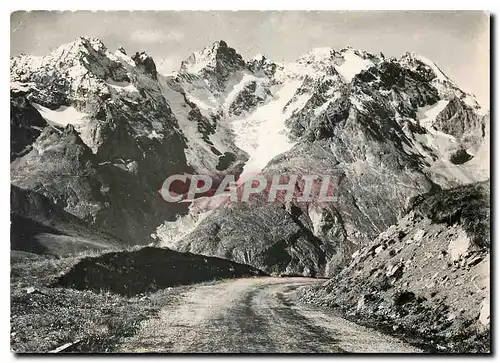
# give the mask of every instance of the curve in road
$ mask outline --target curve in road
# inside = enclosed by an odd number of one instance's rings
[[[211,285],[197,285],[182,294],[179,299],[166,305],[155,318],[145,321],[136,335],[125,339],[119,350],[123,352],[176,353],[330,353],[355,352],[386,353],[414,353],[420,350],[395,338],[356,324],[317,307],[301,304],[296,301],[296,291],[298,287],[321,282],[320,280],[305,278],[280,278],[266,277],[237,279]]]

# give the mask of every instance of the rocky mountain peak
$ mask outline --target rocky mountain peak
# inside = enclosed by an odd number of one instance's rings
[[[264,75],[270,78],[274,75],[277,65],[272,61],[262,54],[258,54],[247,61],[247,65],[250,70],[255,73],[261,71],[265,74]]]
[[[98,39],[85,36],[76,39],[72,42],[62,45],[46,56],[42,58],[46,61],[53,59],[60,61],[61,68],[66,63],[70,66],[81,61],[85,63],[84,59],[87,59],[96,53],[104,56],[108,50],[102,41]]]
[[[244,67],[245,63],[241,55],[236,52],[234,48],[229,47],[225,41],[219,40],[201,50],[190,55],[186,60],[181,63],[181,71],[188,73],[198,73],[203,70],[223,72],[225,71],[233,71]]]
[[[127,55],[125,48],[123,46],[119,46],[117,50],[122,53],[122,54]]]
[[[223,40],[217,40],[219,41],[215,41],[212,45],[213,50],[214,49],[223,48],[228,48],[228,47],[227,43]]]
[[[103,49],[107,49],[103,42],[100,39],[92,37],[86,36],[81,36],[73,43],[80,44],[86,48],[90,47],[96,50]]]
[[[87,83],[96,83],[96,79],[110,79],[119,82],[128,80],[125,70],[117,57],[110,53],[106,46],[98,38],[80,37],[74,41],[61,46],[45,56],[20,55],[11,59],[11,80],[24,83],[33,82],[38,85],[42,83],[53,90],[57,88],[58,94],[62,92],[61,88],[71,87],[75,93],[80,86],[83,79],[87,79]],[[50,99],[55,98],[55,91],[45,98]],[[98,84],[93,84],[92,88],[96,89],[100,88]],[[49,106],[53,102],[44,102]]]
[[[136,52],[136,53],[132,58],[136,65],[146,73],[150,75],[153,79],[157,80],[157,71],[155,63],[153,59],[150,55],[143,51],[141,52]]]
[[[266,60],[268,58],[263,54],[258,54],[254,56],[251,60],[257,61],[261,62]]]
[[[451,79],[431,60],[421,55],[419,55],[413,52],[406,52],[400,59],[396,60],[400,66],[411,71],[419,77],[422,81],[430,83],[438,92],[441,99],[450,100],[457,98],[461,100],[464,104],[473,109],[476,113],[484,116],[488,111],[478,103],[474,95],[465,92]]]

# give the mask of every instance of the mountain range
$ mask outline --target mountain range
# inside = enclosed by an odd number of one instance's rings
[[[32,218],[40,212],[32,198],[43,200],[43,208],[60,212],[88,228],[112,237],[112,245],[156,245],[189,252],[225,258],[257,267],[267,273],[330,276],[349,262],[352,254],[399,220],[409,202],[418,195],[489,179],[489,113],[428,59],[411,52],[395,58],[347,47],[340,50],[316,47],[293,62],[280,63],[259,55],[247,61],[222,39],[191,55],[171,75],[158,74],[154,59],[143,51],[130,55],[121,47],[113,53],[98,39],[82,37],[41,57],[22,54],[11,59],[11,181],[14,189],[11,215]],[[212,200],[203,196],[190,203],[167,203],[159,194],[163,181],[172,174],[205,174],[220,182],[226,174],[236,175],[240,185],[253,175],[328,175],[333,186],[333,202],[269,202],[257,197],[246,203]],[[22,245],[28,250],[42,240],[47,249],[54,239],[35,231],[32,238],[39,242]],[[58,221],[41,221],[63,235],[67,233]],[[296,191],[305,187],[297,183]]]

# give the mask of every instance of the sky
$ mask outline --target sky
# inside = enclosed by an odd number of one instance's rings
[[[187,11],[135,12],[101,11],[54,12],[41,11],[35,12],[14,12],[11,16],[11,57],[21,53],[44,55],[61,45],[72,41],[81,35],[100,38],[111,51],[122,45],[129,54],[144,50],[152,56],[160,72],[167,73],[179,68],[181,62],[191,54],[218,40],[224,40],[247,60],[260,52],[275,61],[291,61],[315,47],[329,46],[337,50],[347,45],[374,53],[382,52],[386,56],[398,57],[407,52],[415,52],[432,60],[465,91],[473,93],[483,106],[489,106],[489,15],[479,11],[297,11]]]

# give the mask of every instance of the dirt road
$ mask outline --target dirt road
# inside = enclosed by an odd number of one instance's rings
[[[119,351],[130,352],[178,352],[237,353],[297,353],[315,352],[320,353],[361,352],[419,352],[419,350],[394,338],[355,324],[321,309],[297,303],[295,290],[300,286],[321,282],[317,280],[304,278],[268,278],[238,279],[217,284],[196,286],[184,293],[177,302],[164,306],[158,317],[144,322],[138,334],[124,341]]]

